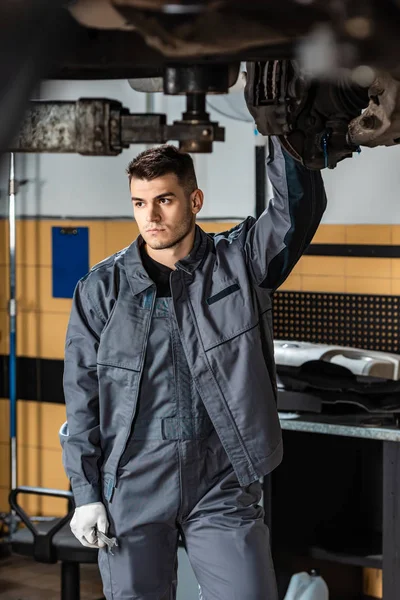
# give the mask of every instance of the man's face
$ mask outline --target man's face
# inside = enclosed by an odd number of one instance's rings
[[[134,214],[140,233],[149,247],[155,250],[160,250],[174,247],[185,238],[195,225],[195,216],[201,208],[202,200],[202,193],[197,190],[189,196],[181,186],[175,174],[168,174],[150,181],[132,178],[130,185]],[[198,207],[198,198],[199,192],[201,196],[201,203]]]

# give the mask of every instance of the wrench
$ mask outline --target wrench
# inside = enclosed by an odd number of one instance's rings
[[[116,538],[114,537],[110,538],[106,536],[102,531],[97,530],[97,536],[102,542],[106,544],[111,554],[113,555],[112,549],[115,547],[118,547],[118,543]]]

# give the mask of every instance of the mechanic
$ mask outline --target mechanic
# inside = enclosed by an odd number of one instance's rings
[[[84,546],[99,547],[99,564],[107,600],[172,600],[176,597],[178,537],[182,539],[204,600],[278,600],[267,527],[263,519],[260,478],[273,470],[282,460],[282,439],[277,411],[271,304],[271,293],[284,281],[314,235],[327,203],[320,172],[308,170],[285,153],[277,139],[269,138],[268,173],[275,195],[258,221],[251,216],[224,234],[208,235],[195,224],[203,203],[203,193],[198,187],[191,157],[168,145],[152,148],[138,155],[128,166],[133,212],[141,235],[127,248],[98,264],[77,284],[67,333],[64,380],[67,420],[60,433],[65,468],[70,479],[76,506],[70,528]],[[110,552],[97,532],[117,537],[118,546]]]

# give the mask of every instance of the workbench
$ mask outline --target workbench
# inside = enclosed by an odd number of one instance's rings
[[[400,423],[389,424],[386,416],[362,414],[358,415],[303,415],[290,419],[281,418],[284,441],[284,461],[278,469],[264,480],[264,503],[267,522],[271,528],[273,554],[278,546],[294,552],[299,548],[313,559],[364,567],[380,568],[383,572],[383,600],[400,600]],[[326,547],[320,542],[329,539]]]

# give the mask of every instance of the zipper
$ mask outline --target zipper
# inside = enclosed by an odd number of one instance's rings
[[[154,311],[156,296],[154,286],[150,286],[153,288],[152,298],[149,317],[146,329],[145,338],[145,349],[144,348],[142,363],[140,369],[140,375],[137,389],[137,393],[133,407],[130,420],[122,450],[118,459],[114,472],[112,479],[107,482],[107,486],[106,495],[109,495],[108,501],[111,501],[113,491],[117,486],[117,476],[118,468],[120,461],[122,455],[126,447],[130,434],[131,434],[133,421],[136,413],[137,401],[138,396],[140,392],[140,388],[143,372],[145,352],[147,346],[150,328]]]
[[[255,470],[248,451],[245,446],[236,424],[233,419],[224,396],[220,388],[210,367],[207,357],[203,348],[204,357],[207,367],[222,400],[224,405],[225,411],[231,423],[233,429],[239,442],[239,444],[249,465],[255,474]],[[185,291],[186,297],[193,321],[195,325],[197,335],[200,340],[202,348],[204,346],[199,335],[199,329],[195,314],[187,292],[182,271],[181,272],[182,285]],[[189,365],[190,371],[195,382],[197,381],[197,378],[193,375],[192,370]],[[183,347],[185,347],[180,332],[178,326],[179,335],[180,335]],[[175,306],[173,301],[174,311],[176,317]],[[201,398],[203,396],[198,389]]]

